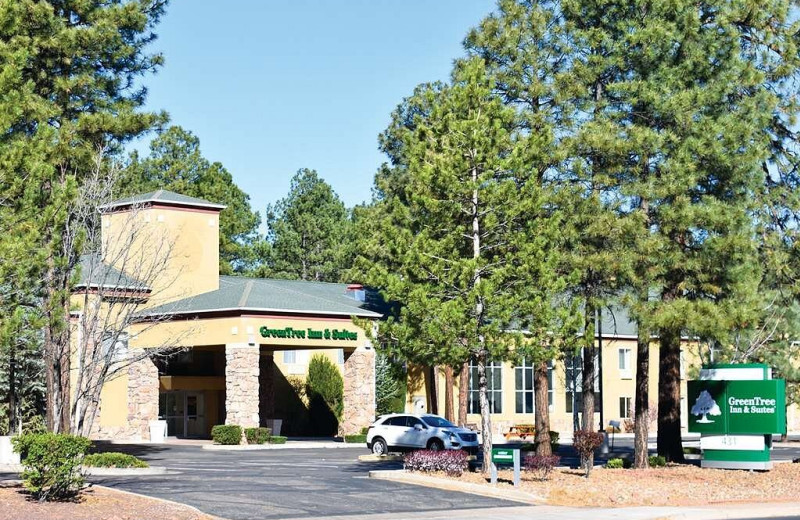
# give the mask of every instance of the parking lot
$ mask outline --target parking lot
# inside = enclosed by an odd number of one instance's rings
[[[309,518],[324,516],[429,511],[472,508],[493,508],[520,505],[515,503],[473,495],[370,479],[368,475],[369,470],[400,468],[400,463],[359,463],[357,456],[368,452],[365,448],[315,449],[292,449],[253,451],[226,451],[204,450],[198,446],[140,445],[112,445],[113,450],[135,454],[155,466],[165,466],[170,469],[167,475],[129,478],[116,477],[92,478],[95,483],[188,504],[208,513],[230,519],[277,518]]]

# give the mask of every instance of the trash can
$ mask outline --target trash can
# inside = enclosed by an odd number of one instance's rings
[[[282,423],[282,419],[269,419],[264,421],[265,426],[271,429],[271,435],[276,436],[280,436],[281,434]]]
[[[150,440],[151,443],[164,443],[167,432],[167,422],[164,420],[158,420],[149,422]]]

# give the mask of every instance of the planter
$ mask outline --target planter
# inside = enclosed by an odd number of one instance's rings
[[[13,446],[11,441],[12,437],[10,436],[0,436],[0,464],[7,465],[16,465],[20,464],[20,456],[13,451]]]

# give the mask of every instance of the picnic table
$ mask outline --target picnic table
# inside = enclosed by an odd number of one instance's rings
[[[528,424],[521,424],[519,425],[515,425],[510,427],[508,433],[507,431],[504,435],[507,441],[513,438],[518,438],[524,440],[529,437],[535,437],[535,426]]]

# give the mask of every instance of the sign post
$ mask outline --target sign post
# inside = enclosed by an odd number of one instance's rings
[[[785,402],[785,380],[771,379],[771,372],[766,365],[758,364],[740,365],[714,365],[701,369],[700,380],[688,381],[689,431],[701,433],[702,467],[740,469],[752,469],[771,470],[770,450],[772,443],[772,434],[782,434],[786,432]]]
[[[500,464],[508,465],[513,464],[514,469],[513,486],[519,486],[521,478],[520,477],[521,468],[520,449],[497,448],[493,448],[492,453],[490,471],[491,481],[492,485],[497,483],[497,466]]]

